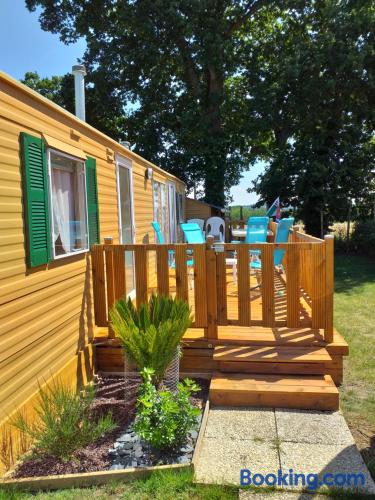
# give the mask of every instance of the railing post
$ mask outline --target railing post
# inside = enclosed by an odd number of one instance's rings
[[[287,307],[287,328],[298,328],[300,325],[300,273],[299,275],[300,267],[300,251],[297,243],[293,243],[288,248],[286,252],[286,260],[287,264],[286,269],[286,281],[287,301],[286,299]]]
[[[292,227],[292,232],[293,230],[292,236],[292,240],[290,241],[294,242],[297,242],[298,240],[297,232],[299,232],[299,228],[300,229],[298,225],[296,225]]]
[[[105,249],[106,276],[107,300],[108,322],[108,338],[115,338],[115,335],[109,323],[110,320],[109,315],[109,311],[112,307],[114,303],[115,299],[114,280],[114,272],[113,253],[112,248],[110,251]],[[104,237],[104,245],[113,245],[113,237]]]
[[[174,246],[175,256],[175,265],[176,287],[176,297],[181,300],[183,300],[188,303],[189,302],[188,283],[187,255],[187,244],[179,244]]]
[[[202,244],[194,244],[193,247],[194,275],[194,291],[195,313],[195,327],[200,327],[207,328],[207,292],[206,288],[207,284],[206,259],[206,246]]]
[[[107,326],[106,294],[105,289],[105,280],[104,253],[102,245],[93,245],[91,249],[92,268],[93,284],[93,292],[94,306],[95,322],[96,326],[103,327]]]
[[[218,334],[217,321],[217,294],[216,271],[216,254],[212,247],[213,247],[214,240],[213,236],[207,236],[206,251],[206,280],[207,302],[207,339],[217,339]]]
[[[325,239],[326,261],[326,271],[325,275],[326,281],[325,285],[326,295],[326,306],[325,310],[326,316],[324,337],[326,342],[329,343],[333,342],[333,313],[334,279],[334,235],[326,235],[324,239]]]
[[[146,245],[137,245],[135,252],[135,272],[136,294],[136,302],[138,311],[143,303],[147,303],[148,299],[148,270],[147,253],[147,249]]]

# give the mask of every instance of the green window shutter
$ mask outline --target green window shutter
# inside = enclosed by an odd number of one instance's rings
[[[46,155],[45,145],[42,139],[25,133],[21,133],[21,142],[23,166],[24,192],[24,205],[26,220],[26,224],[28,255],[28,266],[35,267],[49,262],[51,258],[50,227],[48,185]]]
[[[96,166],[96,161],[94,158],[88,157],[85,164],[86,176],[87,203],[88,217],[89,246],[90,246],[96,243],[100,243],[99,214],[98,195],[97,185]]]

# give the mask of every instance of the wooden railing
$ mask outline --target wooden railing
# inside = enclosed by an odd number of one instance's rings
[[[135,301],[138,308],[154,292],[166,295],[174,295],[188,302],[192,308],[194,320],[193,327],[203,328],[207,339],[217,339],[218,326],[230,325],[299,328],[303,326],[324,330],[325,340],[331,343],[333,332],[333,239],[319,240],[294,230],[289,243],[279,244],[270,243],[258,244],[215,244],[209,243],[196,245],[180,244],[115,245],[109,244],[92,246],[92,260],[95,318],[97,326],[108,326],[108,311],[117,299],[125,295],[126,285],[125,252],[133,252],[135,276]],[[277,249],[284,251],[283,271],[276,271],[274,264],[274,253]],[[252,250],[260,250],[261,270],[251,271]]]
[[[333,304],[334,282],[334,239],[333,235],[327,235],[324,240],[309,235],[300,231],[298,227],[294,227],[291,241],[298,243],[304,243],[308,242],[314,244],[312,252],[301,251],[300,266],[300,285],[302,290],[310,300],[312,305],[312,328],[318,328],[318,325],[325,321],[325,340],[329,342],[333,342]],[[317,273],[311,273],[309,269],[316,269]]]

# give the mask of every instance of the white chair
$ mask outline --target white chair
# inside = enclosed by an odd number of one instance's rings
[[[218,217],[210,217],[206,222],[206,235],[209,236],[213,236],[215,240],[221,242],[225,242],[225,222],[222,218]]]
[[[192,219],[187,220],[187,223],[194,223],[198,224],[201,230],[203,231],[204,227],[204,219],[194,218]]]

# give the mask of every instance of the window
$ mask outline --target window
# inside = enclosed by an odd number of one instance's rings
[[[184,216],[184,195],[181,193],[176,192],[176,209],[177,229],[177,233],[178,241],[180,242],[184,241],[183,234],[180,224],[184,222],[185,221]]]
[[[83,161],[53,150],[49,150],[50,194],[51,204],[50,202],[52,234],[52,244],[53,256],[56,258],[88,250],[87,210],[86,201],[85,170]]]
[[[122,244],[132,244],[134,240],[133,209],[132,178],[132,164],[128,159],[118,156],[116,161],[117,165],[117,178],[118,196],[119,212],[120,234],[120,240]],[[134,254],[132,251],[125,251],[126,292],[128,296],[133,295],[135,291]]]
[[[184,222],[184,197],[182,193],[178,193],[177,191],[176,196],[176,204],[177,220],[178,224],[179,224]]]
[[[154,220],[158,222],[162,232],[165,242],[169,241],[168,228],[168,213],[167,192],[167,188],[165,184],[160,183],[156,181],[153,181],[153,198],[154,216]]]
[[[52,259],[72,255],[89,250],[92,245],[100,242],[99,211],[96,166],[96,158],[86,157],[85,153],[77,148],[67,145],[67,150],[70,154],[60,152],[60,146],[65,147],[64,143],[50,138],[48,144],[44,138],[33,136],[21,131],[20,137],[22,157],[23,194],[25,216],[25,228],[27,252],[27,262],[29,267],[35,267],[48,264]],[[56,142],[56,148],[51,144]]]
[[[177,231],[176,208],[176,187],[174,183],[168,181],[168,193],[169,215],[169,234],[171,243],[176,243],[177,239]]]

